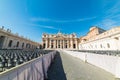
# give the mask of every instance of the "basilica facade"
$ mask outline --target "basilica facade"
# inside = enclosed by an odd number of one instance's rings
[[[78,49],[78,39],[75,33],[70,34],[68,35],[69,34],[64,34],[60,32],[56,33],[58,34],[48,34],[44,33],[42,36],[43,46],[43,48],[48,49]]]
[[[82,50],[120,50],[120,27],[115,27],[109,30],[105,30],[96,26],[93,26],[93,28],[92,26],[86,36],[83,36],[79,38],[78,39],[75,33],[71,34],[67,35],[69,34],[64,34],[60,32],[59,32],[56,34],[48,34],[44,33],[42,36],[42,44],[44,49],[64,49],[75,50],[73,49]]]

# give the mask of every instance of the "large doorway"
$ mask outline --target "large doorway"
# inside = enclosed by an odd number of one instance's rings
[[[5,36],[0,36],[0,50],[2,48],[5,38]]]
[[[52,43],[51,48],[53,48],[53,44]]]
[[[45,42],[43,45],[43,48],[47,47],[46,46]]]
[[[76,44],[73,44],[73,48],[75,49],[76,48]]]
[[[10,39],[8,46],[8,47],[12,47],[12,45],[13,41],[11,40]]]

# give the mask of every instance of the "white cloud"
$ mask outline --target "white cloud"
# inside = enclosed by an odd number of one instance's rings
[[[28,24],[26,25],[37,26],[43,28],[51,29],[58,30],[61,28],[56,28],[53,26],[40,25],[36,24]]]
[[[120,16],[120,6],[119,8],[120,4],[120,1],[118,1],[114,3],[113,4],[109,9],[107,8],[105,12],[105,18],[119,18]]]
[[[104,12],[104,15],[101,17],[101,21],[97,22],[97,24],[96,25],[104,29],[109,29],[113,27],[115,27],[120,25],[120,7],[119,6],[120,5],[120,1],[112,2],[113,3],[112,6],[110,8],[107,7],[107,5],[110,5],[108,4],[106,5],[106,7],[104,7],[107,10]],[[111,4],[111,3],[110,4]]]
[[[75,21],[85,21],[95,19],[97,17],[90,17],[92,18],[88,18],[78,19]]]
[[[107,13],[114,13],[119,12],[120,7],[119,9],[120,3],[120,1],[117,1],[112,7],[107,10]]]
[[[95,17],[90,17],[88,18],[84,18],[71,20],[58,20],[45,18],[31,18],[30,20],[34,22],[37,22],[35,21],[40,22],[55,22],[60,23],[73,22],[78,22],[91,20],[97,18]]]
[[[50,19],[44,18],[32,18],[29,20],[34,21],[50,21]]]
[[[108,29],[113,28],[111,27],[116,27],[118,24],[119,23],[115,21],[110,19],[106,19],[102,21],[97,24],[97,26],[101,26],[100,27],[107,30]]]

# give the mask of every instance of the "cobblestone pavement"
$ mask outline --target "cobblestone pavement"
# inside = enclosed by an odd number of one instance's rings
[[[94,66],[90,64],[84,62],[77,58],[73,57],[70,55],[66,54],[61,51],[59,55],[58,53],[55,58],[55,60],[49,69],[48,74],[48,80],[115,80],[114,76],[111,74],[105,71],[104,70]]]

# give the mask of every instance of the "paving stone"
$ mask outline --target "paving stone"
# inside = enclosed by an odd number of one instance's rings
[[[111,73],[107,72],[104,70],[95,66],[84,62],[77,58],[73,57],[72,56],[65,53],[61,51],[59,55],[58,53],[57,55],[54,62],[50,68],[48,72],[48,80],[115,80],[114,74],[113,76]]]

